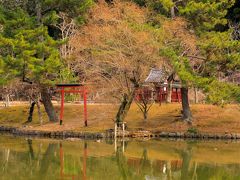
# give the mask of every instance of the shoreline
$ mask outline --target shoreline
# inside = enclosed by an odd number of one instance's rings
[[[85,132],[65,130],[66,131],[51,131],[31,130],[8,126],[0,126],[0,133],[6,133],[11,134],[17,136],[22,136],[41,137],[53,139],[65,139],[69,138],[84,139],[90,139],[94,140],[99,139],[114,139],[114,131],[111,129],[107,130],[104,132]],[[130,138],[134,139],[139,138],[146,138],[153,139],[164,138],[185,139],[208,140],[240,140],[240,133],[228,133],[222,134],[216,133],[212,134],[208,133],[200,133],[178,132],[155,132],[144,130],[137,130],[135,131],[125,131],[125,133],[119,132],[118,134],[118,138]]]

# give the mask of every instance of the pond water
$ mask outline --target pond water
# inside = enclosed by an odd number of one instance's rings
[[[91,179],[102,180],[133,179],[137,180],[144,179],[180,179],[184,180],[191,179],[201,180],[214,179],[240,179],[240,141],[233,142],[227,141],[206,141],[160,140],[143,140],[121,141],[116,142],[109,140],[97,141],[93,141],[75,140],[77,141],[63,140],[33,139],[16,137],[8,135],[0,135],[0,180],[23,179],[52,179]]]

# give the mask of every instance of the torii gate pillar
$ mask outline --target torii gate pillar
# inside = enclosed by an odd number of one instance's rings
[[[60,115],[60,124],[61,126],[63,122],[64,112],[64,99],[65,93],[80,93],[83,97],[84,113],[84,124],[87,128],[88,123],[87,122],[87,91],[86,87],[80,84],[57,84],[58,90],[56,91],[60,92],[61,96],[61,100]]]

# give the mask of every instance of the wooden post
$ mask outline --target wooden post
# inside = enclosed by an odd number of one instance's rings
[[[83,90],[84,102],[84,117],[85,127],[87,127],[87,92],[84,86]]]
[[[61,90],[61,103],[60,116],[60,125],[62,125],[63,119],[64,105],[64,87],[62,87]]]

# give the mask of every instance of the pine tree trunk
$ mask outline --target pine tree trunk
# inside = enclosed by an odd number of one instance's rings
[[[49,121],[53,122],[57,122],[58,120],[57,116],[52,103],[51,101],[51,97],[48,91],[48,88],[44,87],[41,87],[41,92],[42,102],[44,106],[44,107],[49,119]]]
[[[40,104],[40,100],[39,99],[41,98],[38,97],[36,105],[37,105],[38,112],[38,116],[40,124],[42,125],[43,122],[42,117],[41,109]]]
[[[188,88],[184,87],[181,88],[182,104],[182,108],[183,120],[185,120],[189,122],[193,121],[192,120],[192,116],[189,104],[188,93]]]
[[[36,103],[34,100],[31,104],[29,111],[29,114],[27,122],[29,123],[32,122],[33,115],[34,109]]]
[[[135,91],[131,92],[133,93],[128,94],[124,94],[122,101],[117,114],[116,117],[116,121],[119,125],[120,122],[123,122],[129,110],[133,100],[134,99]]]

